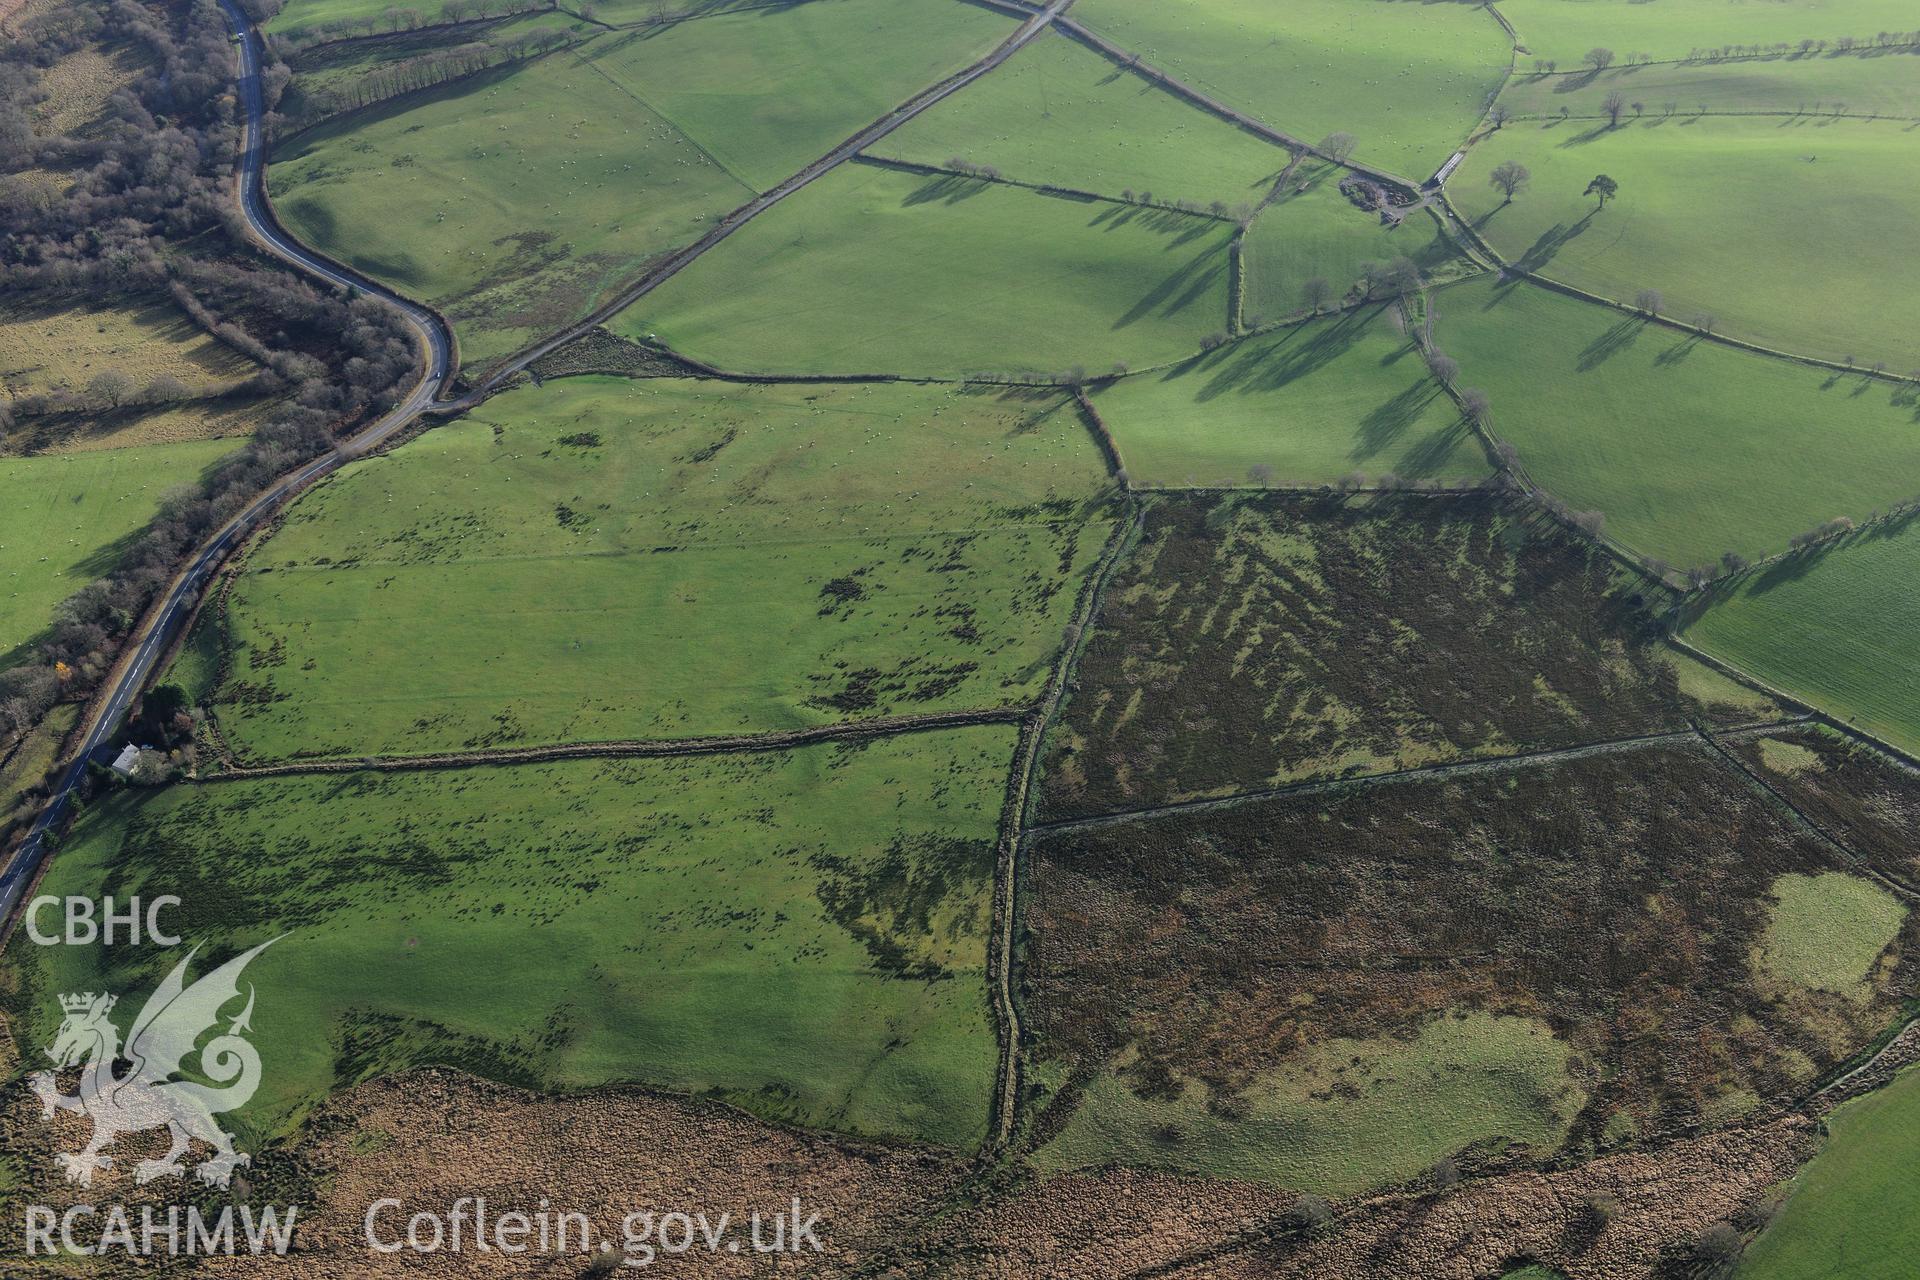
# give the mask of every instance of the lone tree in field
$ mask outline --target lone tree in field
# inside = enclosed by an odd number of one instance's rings
[[[1627,104],[1624,94],[1617,89],[1608,93],[1603,102],[1603,111],[1608,118],[1610,127],[1618,127],[1621,115],[1625,111]]]
[[[1499,131],[1511,118],[1512,114],[1510,109],[1502,104],[1496,104],[1489,110],[1488,117],[1493,131]]]
[[[1492,170],[1489,180],[1491,185],[1503,193],[1503,206],[1512,202],[1518,192],[1526,186],[1530,179],[1530,170],[1524,165],[1512,160],[1502,162]]]
[[[1616,181],[1604,173],[1595,176],[1587,186],[1583,194],[1596,195],[1598,199],[1598,207],[1603,209],[1608,200],[1617,196],[1619,188]]]
[[[1310,309],[1316,315],[1334,301],[1335,295],[1331,282],[1325,276],[1314,276],[1305,281],[1302,290],[1303,301]]]
[[[1352,155],[1357,145],[1357,139],[1350,132],[1334,132],[1322,139],[1316,150],[1337,164],[1344,164]]]
[[[1595,47],[1585,54],[1583,60],[1596,73],[1604,70],[1612,64],[1615,59],[1614,51],[1605,47]]]
[[[88,384],[88,391],[94,402],[116,410],[123,405],[134,390],[134,382],[130,377],[116,370],[108,370],[95,375]]]
[[[1635,296],[1635,307],[1649,316],[1657,316],[1661,312],[1664,302],[1663,294],[1657,289],[1648,288],[1640,290]]]

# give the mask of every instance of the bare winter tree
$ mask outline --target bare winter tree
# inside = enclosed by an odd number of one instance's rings
[[[1609,92],[1603,102],[1603,111],[1608,118],[1610,127],[1617,127],[1621,116],[1627,107],[1627,102],[1623,93],[1618,90]]]
[[[1325,276],[1314,276],[1307,280],[1302,287],[1302,296],[1305,303],[1313,313],[1317,314],[1334,301],[1335,293],[1331,283]]]
[[[1650,316],[1658,315],[1662,311],[1664,302],[1663,295],[1660,290],[1651,288],[1641,289],[1635,296],[1635,307]]]
[[[1530,170],[1524,165],[1512,160],[1502,162],[1493,169],[1489,179],[1491,185],[1503,193],[1503,204],[1511,203],[1517,194],[1530,180]]]
[[[1357,145],[1357,140],[1353,134],[1345,132],[1334,132],[1322,139],[1316,149],[1323,155],[1337,163],[1344,164],[1352,155]]]
[[[1615,52],[1607,47],[1595,47],[1587,52],[1582,60],[1596,73],[1604,70],[1615,61]]]

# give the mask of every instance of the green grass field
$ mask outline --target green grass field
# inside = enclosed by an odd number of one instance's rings
[[[1752,1244],[1738,1273],[1739,1280],[1839,1280],[1907,1274],[1920,1247],[1920,1181],[1913,1177],[1913,1153],[1920,1148],[1920,1071],[1907,1070],[1885,1088],[1842,1106],[1828,1121],[1832,1135],[1826,1147],[1792,1182],[1792,1193],[1768,1229]]]
[[[20,656],[17,649],[49,624],[54,606],[114,567],[118,544],[150,522],[169,490],[195,484],[207,465],[234,450],[234,441],[216,440],[24,458],[0,458],[0,598],[0,662]]]
[[[601,28],[560,10],[544,10],[478,26],[462,27],[456,33],[434,27],[372,40],[348,40],[323,43],[291,55],[289,63],[297,74],[277,109],[294,120],[309,124],[317,103],[330,103],[329,94],[344,90],[362,78],[398,64],[469,45],[488,44],[503,48],[519,37],[542,31],[562,32],[572,41],[598,35]]]
[[[1829,40],[1850,36],[1870,39],[1881,31],[1913,29],[1914,9],[1902,0],[1796,0],[1792,4],[1754,3],[1749,0],[1574,0],[1499,0],[1498,8],[1514,26],[1527,53],[1520,65],[1529,66],[1533,57],[1557,60],[1562,69],[1573,69],[1594,46],[1612,47],[1623,57],[1629,52],[1644,52],[1663,59],[1683,58],[1695,49],[1710,50],[1729,45],[1771,45],[1782,42],[1797,44],[1802,39]]]
[[[178,893],[182,933],[208,957],[284,934],[246,973],[259,997],[252,1024],[266,1069],[259,1094],[235,1116],[254,1138],[286,1132],[332,1087],[430,1062],[545,1089],[634,1082],[717,1096],[776,1120],[965,1147],[983,1137],[996,1052],[984,981],[993,842],[1014,730],[992,727],[886,739],[869,745],[668,761],[584,762],[451,772],[264,780],[121,794],[88,812],[45,881],[47,893]],[[58,1015],[55,992],[90,988],[123,992],[121,1027],[183,951],[65,946],[17,956],[27,989],[15,1008],[24,1044],[47,1043]]]
[[[928,165],[944,165],[953,158],[996,167],[1009,178],[1026,183],[1050,183],[1116,197],[1127,191],[1150,194],[1157,200],[1221,201],[1229,207],[1262,199],[1290,158],[1288,152],[1201,110],[1140,75],[1121,70],[1082,43],[1056,34],[1039,38],[996,71],[918,117],[871,149],[869,153]]]
[[[926,376],[1017,370],[1057,372],[1079,365],[1103,370],[1117,360],[1139,368],[1196,352],[1204,335],[1226,329],[1230,225],[1213,219],[1056,197],[969,179],[921,176],[867,164],[846,165],[766,213],[613,320],[609,327],[632,338],[653,334],[677,350],[730,371],[805,374],[891,373]]]
[[[1343,170],[1318,162],[1306,164],[1288,181],[1295,189],[1260,212],[1250,228],[1242,251],[1245,274],[1244,316],[1252,323],[1258,318],[1275,319],[1303,310],[1302,287],[1310,277],[1325,277],[1342,296],[1360,285],[1366,263],[1407,256],[1429,274],[1461,259],[1432,216],[1416,214],[1389,228],[1377,216],[1357,208],[1337,189]]]
[[[1020,401],[903,384],[791,388],[577,377],[496,397],[469,420],[435,430],[386,458],[359,463],[305,498],[251,558],[228,613],[236,655],[215,712],[236,747],[266,757],[433,751],[515,743],[691,736],[782,729],[894,714],[1018,705],[1038,695],[1078,590],[1109,529],[1099,505],[1107,482],[1091,434],[1058,397]]]
[[[645,258],[699,237],[709,223],[754,194],[677,129],[565,51],[509,70],[492,72],[341,119],[299,135],[279,151],[268,175],[278,213],[296,236],[408,294],[438,305],[453,320],[463,364],[480,366],[580,317],[609,289],[633,275]]]
[[[1748,576],[1688,627],[1685,638],[1745,670],[1909,751],[1920,751],[1920,661],[1915,646],[1920,633],[1920,522],[1909,520],[1866,530],[1839,548],[1793,558]]]
[[[1920,263],[1889,248],[1902,243],[1917,212],[1911,135],[1895,122],[1676,117],[1608,127],[1595,121],[1511,125],[1477,145],[1447,186],[1454,203],[1505,258],[1542,274],[1617,300],[1631,301],[1643,287],[1661,290],[1670,313],[1683,318],[1709,311],[1728,334],[1798,354],[1913,364],[1911,347],[1900,335],[1920,326]],[[1532,185],[1505,209],[1487,177],[1505,159],[1526,164]],[[1582,191],[1598,172],[1616,178],[1621,192],[1603,211]],[[1845,192],[1845,217],[1834,217],[1835,192]]]
[[[1764,942],[1763,964],[1775,977],[1787,982],[1824,991],[1870,993],[1865,981],[1869,971],[1902,928],[1908,910],[1900,900],[1870,880],[1838,871],[1809,876],[1789,873],[1774,883],[1775,904]]]
[[[1632,67],[1618,66],[1600,74],[1562,71],[1553,75],[1520,74],[1503,91],[1500,102],[1518,114],[1557,115],[1563,106],[1575,116],[1600,116],[1605,98],[1614,90],[1643,105],[1648,116],[1668,115],[1669,106],[1679,119],[1700,112],[1778,112],[1912,117],[1920,114],[1920,69],[1911,50],[1873,53],[1775,57],[1700,64],[1655,63]]]
[[[1454,405],[1430,377],[1410,340],[1392,331],[1384,307],[1370,307],[1276,331],[1167,370],[1131,376],[1099,390],[1093,398],[1135,483],[1154,486],[1330,483],[1357,470],[1375,479],[1387,471],[1411,478],[1479,479],[1490,470],[1484,451]]]
[[[1636,552],[1686,566],[1717,561],[1728,549],[1753,558],[1784,550],[1791,537],[1837,515],[1857,519],[1920,491],[1920,427],[1914,406],[1884,385],[1703,342],[1623,313],[1528,284],[1499,285],[1489,276],[1436,293],[1435,342],[1461,362],[1460,382],[1489,392],[1494,432],[1515,446],[1521,462],[1541,485],[1578,509],[1602,511],[1610,534]]]
[[[810,0],[706,17],[654,31],[618,33],[597,42],[585,55],[593,66],[682,130],[723,166],[756,190],[771,188],[893,108],[983,55],[1016,28],[1012,17],[972,3],[900,3],[896,0]]]
[[[1291,0],[1284,7],[1254,0],[1080,0],[1070,15],[1141,59],[1269,125],[1311,143],[1337,130],[1358,138],[1357,159],[1412,179],[1425,179],[1465,139],[1497,92],[1511,60],[1511,42],[1493,18],[1469,3],[1366,4],[1337,0]]]
[[[1097,1077],[1062,1133],[1035,1154],[1042,1169],[1093,1167],[1114,1163],[1166,1168],[1208,1176],[1266,1181],[1325,1195],[1346,1195],[1417,1177],[1436,1161],[1477,1143],[1519,1143],[1545,1154],[1559,1147],[1585,1098],[1570,1069],[1570,1049],[1539,1023],[1520,1018],[1464,1014],[1433,1020],[1412,1037],[1328,1041],[1268,1075],[1243,1095],[1244,1113],[1228,1117],[1208,1107],[1204,1087],[1194,1083],[1173,1101],[1143,1099],[1110,1070]]]

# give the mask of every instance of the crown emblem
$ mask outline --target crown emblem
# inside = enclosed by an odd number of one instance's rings
[[[59,998],[63,1011],[70,1014],[86,1013],[99,1001],[99,1013],[104,1014],[110,1011],[118,999],[113,995],[97,996],[93,992],[63,994]]]

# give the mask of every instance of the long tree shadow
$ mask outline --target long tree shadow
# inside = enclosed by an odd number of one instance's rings
[[[1417,477],[1436,474],[1449,460],[1465,439],[1471,436],[1472,428],[1464,417],[1456,417],[1452,423],[1418,441],[1402,454],[1402,467],[1406,474]]]
[[[1278,338],[1238,344],[1226,350],[1199,357],[1169,372],[1168,378],[1201,372],[1208,379],[1194,395],[1196,402],[1205,402],[1230,391],[1251,394],[1275,391],[1337,359],[1357,342],[1368,326],[1370,315],[1354,309],[1329,320],[1296,326],[1285,330]]]
[[[1417,422],[1442,391],[1431,380],[1423,378],[1369,411],[1361,420],[1355,445],[1349,456],[1356,460],[1365,460],[1382,452]]]
[[[1111,326],[1116,330],[1127,327],[1157,312],[1164,316],[1176,314],[1204,295],[1215,279],[1225,272],[1226,266],[1217,248],[1208,247],[1177,268],[1152,288]]]
[[[1630,315],[1621,319],[1587,345],[1576,360],[1576,370],[1584,373],[1592,370],[1633,345],[1648,323],[1644,316]]]
[[[1557,223],[1541,235],[1522,255],[1515,263],[1516,268],[1526,271],[1537,271],[1548,263],[1572,240],[1583,234],[1588,228],[1597,212],[1597,208],[1590,211],[1577,222],[1570,226],[1565,223]]]
[[[1699,333],[1689,332],[1673,345],[1656,355],[1654,362],[1657,366],[1666,367],[1677,365],[1685,361],[1703,340]]]
[[[992,184],[985,180],[949,174],[930,179],[904,197],[901,202],[903,208],[937,202],[952,205],[984,193]]]

